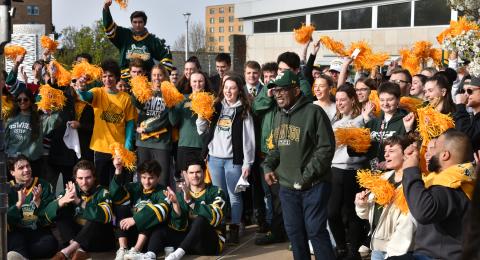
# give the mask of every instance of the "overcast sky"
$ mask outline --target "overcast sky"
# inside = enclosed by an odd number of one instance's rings
[[[111,8],[113,18],[117,24],[126,27],[130,26],[129,16],[133,11],[140,10],[145,11],[148,17],[147,26],[150,32],[166,40],[168,45],[172,46],[174,42],[185,30],[185,20],[182,14],[186,12],[192,13],[189,21],[205,23],[205,6],[238,2],[235,0],[128,0],[128,7],[124,10],[119,8],[118,4],[114,1]],[[83,25],[91,26],[95,20],[101,19],[102,15],[103,0],[53,0],[53,22],[58,32],[68,26],[72,26],[79,27]]]

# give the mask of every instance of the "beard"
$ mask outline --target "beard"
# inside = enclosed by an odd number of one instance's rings
[[[427,168],[429,172],[436,172],[438,173],[440,169],[440,165],[438,157],[435,155],[430,158]]]

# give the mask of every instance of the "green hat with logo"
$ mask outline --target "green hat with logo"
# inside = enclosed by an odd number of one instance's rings
[[[299,84],[299,78],[295,73],[290,70],[287,70],[283,72],[283,74],[278,75],[276,79],[271,81],[266,85],[268,89],[272,88],[277,87],[287,88],[300,85]]]

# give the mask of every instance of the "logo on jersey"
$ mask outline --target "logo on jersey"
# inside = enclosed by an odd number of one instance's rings
[[[280,126],[274,129],[273,135],[277,141],[278,146],[287,146],[291,145],[292,142],[299,143],[300,137],[300,127],[288,124],[281,124]]]
[[[231,128],[233,123],[233,119],[231,116],[227,115],[221,115],[217,123],[219,130],[224,131],[230,131]]]
[[[112,103],[109,103],[109,105],[106,110],[102,111],[100,118],[108,123],[118,124],[119,123],[122,121],[124,116],[121,108]]]
[[[165,110],[166,106],[166,105],[163,98],[161,97],[154,97],[152,98],[146,102],[144,108],[146,112],[146,116],[152,117],[156,117],[156,118],[160,117],[161,113]]]
[[[131,49],[128,49],[126,54],[126,58],[130,60],[137,58],[145,61],[150,60],[151,55],[148,50],[147,48],[148,47],[144,45],[140,47],[138,47],[134,44],[132,44],[130,48]]]

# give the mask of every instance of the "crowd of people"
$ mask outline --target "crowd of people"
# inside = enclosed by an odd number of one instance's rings
[[[146,30],[147,17],[144,12],[136,11],[130,16],[131,28],[124,28],[114,22],[109,8],[113,0],[104,0],[103,22],[107,36],[120,51],[120,61],[106,60],[101,64],[101,81],[94,81],[88,73],[75,78],[68,84],[61,84],[52,56],[48,51],[33,66],[34,81],[30,83],[20,70],[24,56],[18,56],[9,72],[3,71],[2,100],[14,103],[10,111],[2,107],[5,124],[5,145],[11,189],[8,195],[8,260],[40,258],[87,260],[92,252],[116,250],[116,259],[155,259],[170,248],[166,260],[181,259],[185,254],[220,255],[227,245],[238,245],[246,225],[257,224],[255,244],[260,246],[289,241],[294,259],[360,259],[364,253],[371,253],[371,259],[479,259],[479,189],[477,181],[480,143],[480,78],[468,75],[462,67],[425,67],[413,75],[396,62],[373,71],[351,71],[352,57],[336,58],[327,67],[314,64],[321,43],[315,42],[307,60],[307,53],[311,43],[304,44],[301,56],[291,51],[279,54],[277,60],[261,65],[255,60],[246,61],[242,75],[231,71],[231,57],[226,52],[216,55],[216,75],[205,74],[197,57],[190,57],[183,65],[183,73],[177,70],[165,42]],[[62,91],[66,103],[60,110],[38,109],[36,103],[46,98],[40,94],[40,86],[46,84]],[[207,118],[192,110],[193,95],[205,92],[215,97],[212,118]],[[359,133],[353,130],[367,129],[368,148],[360,151],[355,143],[341,143],[340,132]],[[426,140],[418,125],[436,126],[435,116],[450,118],[455,125],[429,135]],[[184,97],[177,105],[168,106],[161,86],[164,82],[171,82]],[[133,79],[146,75],[152,95],[146,101],[132,91]],[[137,155],[136,167],[132,170],[110,147],[116,143]],[[431,108],[433,116],[424,123],[415,110],[403,104],[404,97],[418,100],[419,108]],[[87,52],[77,55],[75,63],[93,63]],[[71,145],[72,137],[78,144],[76,148]]]

